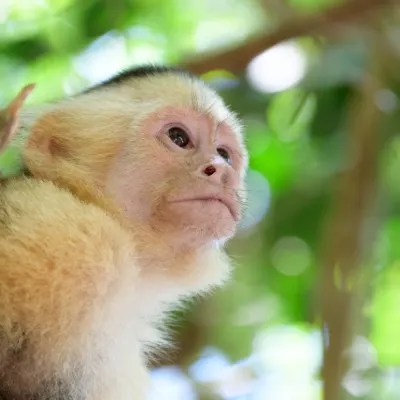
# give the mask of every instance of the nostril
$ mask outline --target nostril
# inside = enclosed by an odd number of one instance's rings
[[[216,168],[214,166],[210,165],[211,166],[206,167],[203,172],[204,172],[205,175],[209,176],[213,175],[216,171]]]

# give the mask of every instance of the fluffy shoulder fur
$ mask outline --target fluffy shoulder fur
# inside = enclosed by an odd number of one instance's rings
[[[212,251],[190,259],[192,275],[182,277],[185,281],[169,277],[161,268],[151,278],[143,268],[145,264],[135,246],[132,234],[101,208],[83,201],[50,182],[22,177],[3,183],[0,193],[0,303],[0,379],[4,390],[18,382],[21,392],[17,394],[22,398],[25,392],[39,393],[38,398],[64,399],[63,392],[68,393],[68,399],[106,400],[115,399],[123,400],[142,398],[140,392],[146,376],[143,357],[146,351],[162,342],[156,327],[164,311],[183,296],[206,289],[211,285],[220,283],[227,275],[230,266],[223,252]],[[101,371],[106,368],[109,373],[102,375]],[[217,261],[223,268],[214,268]],[[110,381],[103,381],[106,375]]]

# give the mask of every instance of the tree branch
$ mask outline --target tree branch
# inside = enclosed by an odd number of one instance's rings
[[[339,180],[337,190],[334,196],[334,208],[324,238],[324,250],[322,256],[323,269],[321,301],[325,336],[325,345],[323,375],[324,381],[324,400],[343,400],[341,392],[342,380],[348,366],[343,354],[352,339],[352,328],[361,311],[356,307],[360,289],[360,267],[370,251],[372,235],[366,235],[366,224],[377,199],[377,176],[379,148],[379,127],[380,113],[375,103],[375,94],[380,87],[380,66],[376,65],[381,58],[374,51],[373,70],[366,78],[361,89],[360,98],[354,105],[348,141],[345,163],[346,169]]]
[[[316,35],[326,35],[337,29],[338,25],[347,24],[362,20],[370,16],[379,9],[385,7],[396,4],[396,0],[350,0],[350,1],[317,14],[305,15],[284,23],[274,31],[250,40],[238,47],[224,51],[218,54],[202,55],[195,58],[183,65],[187,70],[195,74],[200,75],[211,70],[220,69],[225,69],[235,73],[241,73],[255,56],[281,42],[301,36]]]

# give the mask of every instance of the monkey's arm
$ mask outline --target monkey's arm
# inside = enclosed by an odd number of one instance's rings
[[[134,252],[131,239],[117,223],[99,208],[79,201],[69,192],[61,190],[51,183],[22,178],[6,182],[0,192],[0,383],[7,386],[3,390],[17,390],[24,388],[33,393],[42,390],[40,386],[44,382],[49,387],[49,382],[57,381],[89,395],[84,400],[132,399],[135,369],[141,362],[139,352],[129,335],[134,333],[135,326],[129,319],[136,286],[138,267],[132,263]],[[125,382],[129,382],[133,386],[127,387]],[[74,376],[80,376],[79,380],[75,380]],[[132,373],[132,379],[126,377]]]

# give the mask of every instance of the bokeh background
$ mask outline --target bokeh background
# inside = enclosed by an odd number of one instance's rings
[[[161,355],[152,367],[153,388],[148,400],[300,400],[341,399],[389,400],[400,399],[400,209],[400,149],[399,128],[400,12],[394,1],[372,0],[61,0],[0,0],[0,105],[5,105],[26,83],[37,82],[37,87],[28,102],[34,104],[70,95],[106,79],[126,67],[152,62],[183,65],[213,85],[244,121],[251,160],[248,178],[248,208],[238,235],[228,248],[236,266],[232,282],[208,297],[191,302],[170,318],[176,348]],[[3,163],[13,159],[10,151],[2,156]]]

